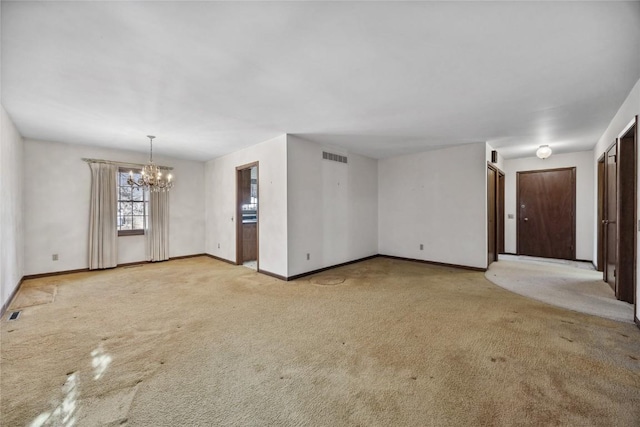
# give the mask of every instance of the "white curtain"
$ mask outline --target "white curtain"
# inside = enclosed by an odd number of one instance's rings
[[[89,270],[117,267],[117,199],[117,165],[102,163],[88,163],[91,171],[90,227],[89,232]]]
[[[163,191],[157,192],[149,191],[149,208],[147,226],[145,230],[147,253],[147,259],[151,262],[169,260],[169,191]]]

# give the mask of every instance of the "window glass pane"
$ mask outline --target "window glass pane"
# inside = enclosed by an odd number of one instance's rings
[[[120,186],[127,185],[128,173],[120,172],[118,174],[119,180],[119,184]]]
[[[137,183],[137,181],[138,183],[141,177],[141,174],[139,173],[134,172],[132,176],[133,181]]]
[[[119,200],[131,200],[132,191],[131,186],[125,185],[127,186],[123,186],[119,187]]]
[[[133,207],[131,208],[133,209],[132,211],[133,215],[144,215],[144,202],[132,202]]]
[[[123,215],[129,215],[133,214],[133,209],[132,202],[119,202],[118,214]]]
[[[144,200],[143,195],[144,195],[144,191],[141,188],[137,187],[133,187],[131,191],[131,196],[132,200],[138,201],[142,201]]]
[[[132,221],[130,216],[128,217],[119,217],[119,225],[120,223],[119,229],[122,230],[131,230],[132,228]]]
[[[140,215],[142,216],[133,216],[133,229],[143,229],[144,227],[144,216]]]

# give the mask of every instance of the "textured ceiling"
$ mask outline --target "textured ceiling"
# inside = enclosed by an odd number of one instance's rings
[[[140,151],[148,150],[147,133],[158,135],[153,151],[177,157],[206,160],[288,133],[376,158],[423,151],[434,147],[488,141],[506,157],[532,156],[538,144],[550,143],[556,153],[591,149],[640,76],[640,2],[281,2],[2,2],[2,103],[23,136],[36,139],[94,145]]]

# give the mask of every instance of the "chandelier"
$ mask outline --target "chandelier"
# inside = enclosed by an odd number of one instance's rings
[[[142,168],[140,177],[136,182],[133,177],[133,171],[130,172],[127,182],[129,185],[144,188],[154,192],[167,191],[173,187],[172,175],[168,174],[165,178],[160,167],[153,162],[153,140],[156,136],[149,135],[147,136],[150,140],[150,158],[149,163]]]

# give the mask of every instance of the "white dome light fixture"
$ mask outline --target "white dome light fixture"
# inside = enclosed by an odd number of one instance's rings
[[[551,156],[552,153],[552,149],[548,146],[550,145],[542,145],[537,149],[536,154],[536,156],[541,159],[545,159]]]

